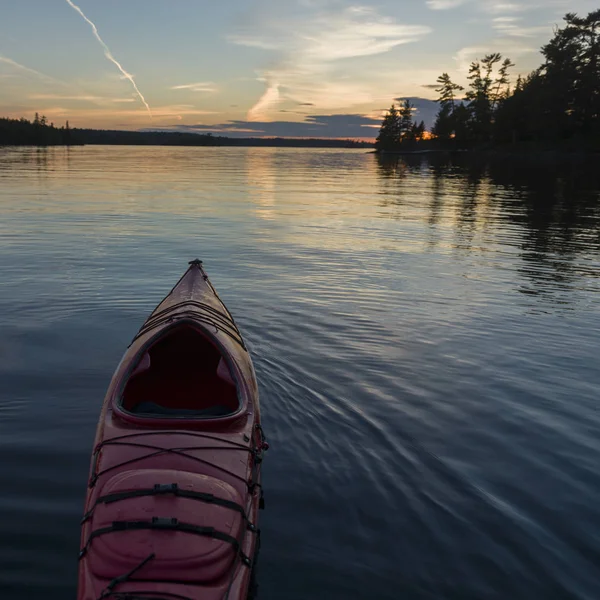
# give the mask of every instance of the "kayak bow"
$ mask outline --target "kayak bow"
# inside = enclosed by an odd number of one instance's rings
[[[254,567],[259,546],[258,511],[263,504],[259,470],[267,446],[260,423],[257,383],[251,359],[235,321],[214,290],[199,260],[195,260],[174,288],[147,319],[128,348],[111,381],[100,415],[93,454],[82,529],[77,600],[121,599],[180,600],[246,599],[254,594]]]

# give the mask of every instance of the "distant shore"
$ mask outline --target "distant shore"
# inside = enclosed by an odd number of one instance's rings
[[[208,133],[203,134],[172,131],[140,131],[106,130],[71,128],[68,122],[63,126],[57,127],[43,116],[36,114],[34,120],[0,118],[0,146],[70,146],[93,145],[146,145],[169,146],[239,146],[339,148],[373,148],[375,143],[362,140],[331,138],[259,138],[255,137],[237,138],[218,136]]]

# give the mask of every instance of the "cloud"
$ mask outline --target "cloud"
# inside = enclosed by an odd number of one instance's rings
[[[476,9],[481,12],[496,15],[523,13],[530,11],[541,9],[553,9],[559,12],[572,8],[572,0],[519,0],[519,2],[513,2],[505,0],[426,0],[426,5],[432,10],[448,10],[470,4],[474,4]]]
[[[320,64],[355,57],[374,55],[389,51],[396,46],[416,41],[432,31],[428,26],[396,23],[392,18],[380,16],[373,7],[352,6],[345,9],[318,13],[307,19],[294,22],[276,22],[266,23],[266,30],[262,33],[243,34],[230,36],[230,40],[237,44],[262,48],[262,49],[283,51],[304,64],[314,61]]]
[[[271,16],[262,21],[251,22],[228,39],[233,43],[269,51],[277,54],[270,66],[259,73],[258,80],[266,82],[266,89],[248,114],[250,119],[265,119],[281,101],[287,100],[328,109],[355,106],[373,101],[372,69],[363,64],[362,71],[348,66],[349,62],[385,53],[398,46],[418,41],[431,32],[429,26],[400,23],[389,17],[379,14],[375,8],[363,6],[341,6],[310,2],[304,5],[304,12],[281,18]],[[353,73],[353,78],[348,77],[349,68]]]
[[[56,100],[80,102],[105,103],[128,103],[137,101],[133,98],[114,98],[92,95],[81,94],[75,95],[45,94],[33,94],[28,97],[35,100]]]
[[[435,10],[445,10],[455,8],[464,4],[468,2],[468,0],[427,0],[426,4],[430,9]]]
[[[535,2],[535,3],[522,2],[518,4],[511,2],[506,2],[502,0],[489,0],[482,5],[482,8],[487,12],[494,14],[500,14],[524,12],[538,7],[539,3]]]
[[[55,79],[36,70],[19,63],[7,57],[0,55],[0,62],[8,65],[21,72],[36,76],[45,80],[54,82],[58,83],[62,83]]]
[[[264,121],[234,120],[220,124],[210,125],[201,124],[166,127],[164,129],[202,133],[210,132],[235,137],[300,137],[339,138],[350,139],[375,137],[381,122],[381,118],[374,118],[358,114],[337,114],[335,115],[311,115],[301,122],[280,120],[270,121]]]
[[[512,37],[536,37],[544,33],[550,33],[551,29],[550,24],[546,26],[523,27],[520,24],[522,20],[520,17],[512,16],[502,16],[500,17],[495,17],[492,21],[492,27],[502,35]]]
[[[157,119],[164,118],[168,118],[174,115],[181,116],[191,116],[210,115],[219,114],[215,111],[201,110],[192,105],[165,105],[167,106],[154,107],[153,114]],[[130,113],[133,111],[127,111]]]
[[[413,119],[418,122],[422,120],[424,121],[427,128],[431,128],[431,127],[435,121],[436,116],[439,110],[439,105],[433,100],[417,97],[403,97],[394,99],[397,103],[401,103],[408,99],[415,108],[413,115]]]
[[[505,56],[509,56],[513,61],[523,57],[540,52],[537,48],[519,44],[512,40],[507,39],[505,40],[498,40],[492,41],[486,46],[477,46],[465,47],[461,49],[455,54],[454,58],[457,64],[457,70],[464,74],[468,73],[470,65],[473,61],[482,59],[487,54],[491,52],[498,52]]]
[[[178,85],[170,87],[171,90],[186,90],[194,92],[203,93],[213,93],[219,90],[214,82],[197,82],[199,83],[194,83]]]
[[[464,76],[468,71],[471,62],[493,52],[498,52],[516,62],[517,68],[526,71],[535,68],[540,45],[552,35],[552,26],[556,24],[557,11],[568,10],[572,3],[567,0],[464,0],[461,4],[469,5],[470,13],[476,14],[475,21],[490,28],[493,34],[471,46],[465,47],[455,52],[454,56],[459,74]],[[429,0],[428,5],[438,2],[440,10],[446,0]],[[445,8],[451,8],[452,1],[449,0]],[[466,84],[464,78],[460,83]]]

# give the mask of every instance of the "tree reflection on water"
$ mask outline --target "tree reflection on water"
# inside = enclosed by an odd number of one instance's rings
[[[588,278],[598,278],[597,257],[600,250],[600,172],[596,169],[592,158],[586,159],[569,157],[561,160],[538,157],[476,157],[467,154],[433,155],[376,156],[377,169],[385,190],[383,205],[392,204],[400,210],[411,202],[408,195],[416,176],[430,191],[423,198],[429,203],[426,220],[431,229],[428,241],[430,248],[449,241],[439,230],[450,223],[453,230],[450,245],[453,251],[472,251],[477,231],[484,235],[494,227],[505,226],[505,232],[511,232],[510,245],[516,246],[523,264],[518,270],[531,283],[521,288],[522,293],[541,294],[547,292],[545,284],[552,283],[554,288]]]

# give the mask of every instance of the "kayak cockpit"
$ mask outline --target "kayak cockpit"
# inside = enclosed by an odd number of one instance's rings
[[[240,407],[239,394],[227,360],[213,341],[192,324],[184,323],[166,329],[138,355],[117,401],[120,408],[138,418],[185,419],[222,418],[236,413]]]

